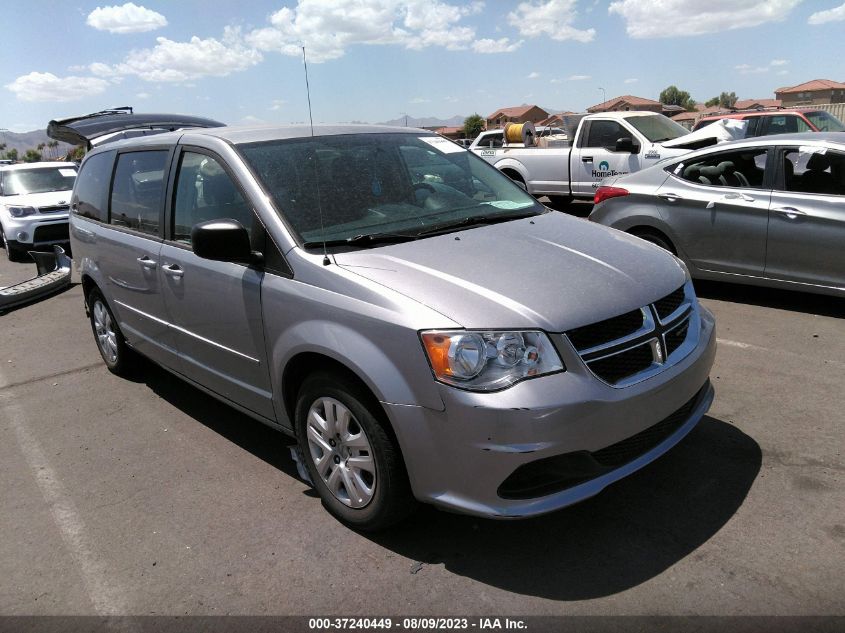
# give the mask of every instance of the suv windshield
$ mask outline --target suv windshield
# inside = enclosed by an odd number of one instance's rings
[[[634,116],[626,118],[626,121],[632,125],[651,142],[661,142],[675,139],[689,133],[687,129],[677,123],[662,115],[656,116]]]
[[[57,191],[72,190],[77,170],[72,166],[67,167],[37,168],[6,171],[2,173],[2,193],[6,196]]]
[[[821,132],[830,131],[845,131],[845,125],[836,117],[825,111],[813,111],[811,112],[804,112],[804,116]]]
[[[411,239],[443,229],[505,220],[510,217],[544,213],[545,209],[528,194],[484,161],[454,143],[435,135],[378,133],[311,137],[245,144],[237,146],[289,224],[306,245],[321,242],[377,243],[363,238],[379,236]]]

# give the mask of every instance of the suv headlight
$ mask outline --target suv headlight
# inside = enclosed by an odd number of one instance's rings
[[[31,215],[35,215],[37,211],[34,207],[26,206],[9,206],[8,209],[11,216],[17,218]]]
[[[450,385],[473,391],[492,391],[506,388],[523,379],[536,377],[565,370],[564,366],[547,335],[539,331],[477,331],[454,330],[450,331],[421,331],[421,339],[434,375],[437,380]]]

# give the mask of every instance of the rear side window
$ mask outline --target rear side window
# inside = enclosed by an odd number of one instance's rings
[[[777,115],[768,117],[768,124],[765,133],[767,135],[772,135],[788,133],[810,132],[812,130],[803,119],[795,115]]]
[[[180,160],[173,210],[173,240],[190,245],[192,227],[200,222],[223,219],[231,219],[237,221],[252,233],[254,216],[252,209],[245,201],[239,189],[216,159],[208,155],[189,151],[184,151]]]
[[[72,208],[74,213],[83,217],[103,222],[107,221],[109,183],[110,179],[114,156],[112,151],[91,156],[84,163],[76,180],[72,200]]]
[[[786,150],[784,154],[784,191],[796,192],[825,195],[845,195],[845,154],[834,152],[822,147],[808,147]]]
[[[671,170],[674,175],[687,181],[708,186],[731,187],[739,188],[743,187],[762,188],[767,157],[767,149],[751,148],[743,150],[706,155],[677,164]]]
[[[749,117],[744,120],[748,123],[747,124],[745,136],[746,138],[755,137],[760,135],[760,129],[761,117]]]
[[[111,212],[111,224],[126,227],[156,236],[161,235],[161,213],[164,185],[164,176],[167,158],[170,153],[166,150],[119,153],[113,183],[110,208]]]

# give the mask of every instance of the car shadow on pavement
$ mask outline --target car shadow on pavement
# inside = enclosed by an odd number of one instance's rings
[[[506,591],[564,601],[589,599],[612,595],[648,581],[689,555],[704,561],[706,554],[695,551],[715,535],[733,516],[744,501],[760,469],[762,456],[758,443],[735,426],[706,416],[686,439],[657,461],[582,503],[539,518],[513,522],[503,522],[449,514],[426,507],[402,525],[384,534],[364,535],[388,549],[423,564],[414,568],[424,573],[424,565],[444,565],[448,571]]]
[[[746,304],[763,307],[813,314],[838,318],[845,318],[845,298],[824,295],[797,291],[713,281],[695,280],[694,285],[697,295],[702,298]]]
[[[288,447],[295,443],[292,438],[230,407],[180,379],[143,357],[139,357],[139,367],[126,379],[145,384],[157,395],[184,413],[218,434],[293,478],[298,478],[296,466],[291,457]],[[226,410],[226,414],[221,416],[221,408]]]

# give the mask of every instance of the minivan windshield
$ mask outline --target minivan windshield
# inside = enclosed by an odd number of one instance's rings
[[[804,116],[821,132],[832,131],[838,132],[845,131],[845,125],[838,118],[826,111],[812,111],[808,112],[804,112]]]
[[[11,170],[2,172],[2,192],[4,196],[72,190],[77,170],[72,166],[64,167],[39,168]]]
[[[277,208],[307,247],[323,242],[361,245],[374,244],[378,241],[413,239],[453,228],[496,222],[545,212],[544,207],[493,167],[458,145],[440,136],[417,133],[372,133],[368,134],[331,135],[243,144],[237,147],[274,201]]]
[[[635,116],[627,117],[626,121],[632,125],[651,142],[662,142],[674,139],[689,133],[687,129],[663,115],[655,116]]]

